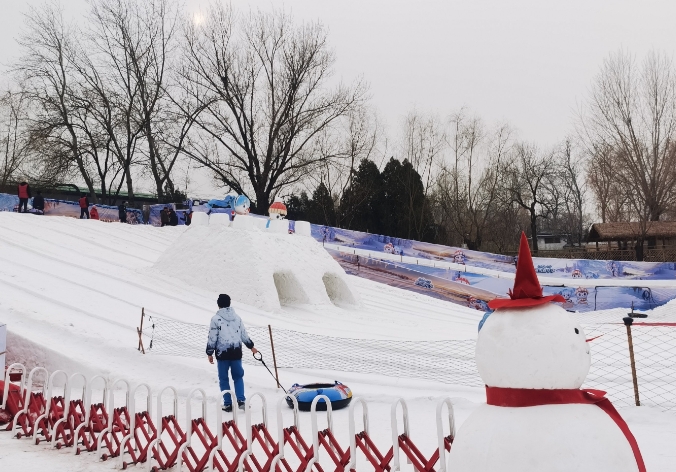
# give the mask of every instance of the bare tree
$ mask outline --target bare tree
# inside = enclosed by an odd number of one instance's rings
[[[285,12],[254,12],[236,22],[231,9],[218,4],[211,7],[203,24],[187,24],[184,45],[185,64],[181,79],[197,108],[202,110],[195,122],[196,137],[192,138],[186,153],[202,166],[210,168],[225,187],[252,196],[257,213],[264,213],[279,191],[302,180],[308,172],[323,162],[324,157],[312,153],[313,143],[321,133],[363,101],[366,92],[363,85],[328,87],[335,59],[327,43],[326,31],[320,24],[308,23],[296,25]]]
[[[632,197],[629,202],[635,215],[655,222],[673,205],[676,198],[676,147],[674,141],[676,130],[676,74],[671,60],[655,52],[650,53],[639,67],[631,55],[621,51],[607,59],[593,85],[590,97],[580,119],[580,132],[589,153],[597,163],[606,164],[612,163],[612,173],[608,175],[613,184],[598,179],[598,172],[591,177],[607,190],[596,194],[606,203],[609,189],[618,187],[629,190],[626,194]],[[613,158],[606,162],[599,160]]]
[[[39,148],[43,159],[41,167],[49,173],[57,170],[58,176],[66,173],[74,166],[87,187],[94,203],[97,198],[85,151],[76,122],[73,97],[77,95],[73,88],[73,65],[70,61],[73,45],[82,40],[77,31],[65,24],[61,10],[56,4],[46,4],[39,8],[30,7],[26,16],[26,31],[18,40],[22,52],[14,68],[23,86],[28,100],[30,100],[33,111],[29,125],[32,140]]]
[[[404,185],[408,195],[408,206],[402,210],[407,212],[409,224],[413,224],[413,230],[418,239],[422,240],[427,230],[426,225],[430,223],[427,217],[431,210],[429,206],[431,194],[442,159],[443,153],[447,146],[445,133],[441,121],[434,115],[424,115],[412,110],[406,117],[403,126],[403,138],[401,154],[403,158],[411,163],[411,168],[419,175],[422,182],[422,208],[417,203],[417,192],[415,182],[417,176],[412,172],[408,173],[407,180]]]
[[[448,140],[452,154],[452,161],[443,167],[437,180],[436,199],[447,232],[458,237],[469,248],[475,250],[480,249],[489,230],[489,226],[494,225],[500,203],[500,186],[502,171],[511,142],[510,137],[512,131],[504,124],[488,132],[480,117],[468,117],[464,109],[451,116],[451,132]]]
[[[0,98],[0,186],[6,186],[10,180],[16,180],[19,173],[25,173],[24,166],[30,156],[30,141],[27,127],[28,111],[28,105],[25,95],[20,91],[6,91]]]
[[[551,191],[560,189],[553,180],[555,176],[553,163],[554,159],[553,152],[544,153],[532,145],[521,143],[516,146],[509,166],[505,172],[507,190],[511,196],[511,200],[527,212],[529,221],[533,248],[534,253],[538,251],[537,235],[538,231],[538,219],[546,219],[558,211],[558,206],[561,201],[559,193],[553,195]]]
[[[154,0],[150,2],[142,2],[135,0],[97,0],[92,2],[90,17],[92,21],[88,36],[95,52],[91,54],[86,76],[89,84],[99,97],[98,102],[104,105],[98,115],[110,135],[112,148],[124,172],[129,201],[133,203],[134,197],[132,165],[144,163],[155,183],[158,200],[163,200],[165,186],[173,189],[171,171],[179,154],[170,152],[168,161],[160,151],[157,136],[160,124],[161,103],[165,97],[167,67],[177,16],[177,8],[168,0]]]
[[[599,144],[594,146],[587,152],[590,154],[587,163],[587,182],[594,195],[596,202],[596,209],[603,223],[611,221],[619,221],[612,218],[611,213],[611,202],[613,194],[617,193],[617,180],[613,174],[615,167],[615,162],[613,159],[613,147],[603,144]]]
[[[119,122],[123,123],[124,149],[122,158],[130,185],[129,169],[135,158],[134,153],[145,156],[145,160],[141,163],[153,179],[159,202],[165,200],[166,191],[170,200],[175,190],[171,174],[179,156],[181,146],[186,134],[184,127],[186,120],[181,120],[167,91],[170,72],[170,64],[175,47],[178,6],[173,0],[154,0],[147,2],[135,0],[98,0],[92,3],[92,16],[95,26],[89,34],[99,46],[100,54],[104,56],[103,64],[110,75],[116,94]],[[137,142],[142,135],[144,143]]]
[[[569,235],[573,238],[571,243],[577,243],[579,247],[583,241],[584,225],[584,208],[586,200],[586,186],[582,175],[583,171],[583,163],[580,157],[575,155],[575,148],[572,139],[569,138],[564,141],[558,154],[558,158],[556,164],[559,176],[555,181],[559,183],[563,193],[562,199],[564,210],[563,219],[564,217],[563,225]]]

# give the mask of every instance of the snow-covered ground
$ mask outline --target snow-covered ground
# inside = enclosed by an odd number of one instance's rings
[[[189,228],[136,226],[66,218],[0,213],[0,320],[8,325],[8,361],[20,360],[32,367],[37,365],[89,375],[104,374],[110,379],[127,378],[134,384],[145,381],[155,390],[173,384],[184,397],[194,387],[204,388],[211,398],[210,408],[215,408],[218,390],[216,370],[205,360],[140,354],[136,349],[141,306],[151,315],[205,325],[215,311],[216,292],[191,286],[151,268],[160,255]],[[268,312],[237,302],[237,294],[231,292],[236,310],[248,325],[274,327],[341,337],[406,340],[474,339],[482,313],[443,301],[355,277],[350,281],[358,293],[362,306],[348,309],[323,305],[284,306],[277,312]],[[409,404],[412,437],[427,456],[436,448],[435,409],[437,400],[448,395],[453,400],[457,427],[485,397],[482,389],[402,378],[344,372],[281,370],[280,379],[283,384],[339,379],[369,403],[371,433],[382,451],[390,446],[390,406],[397,397],[404,397]],[[620,409],[637,438],[650,471],[672,471],[676,462],[676,415],[645,407]],[[112,463],[99,463],[92,455],[75,456],[68,450],[57,451],[0,433],[0,470],[110,470]],[[280,394],[265,368],[247,366],[245,381],[248,394],[258,390],[268,397],[270,424],[275,425],[275,403]],[[347,410],[334,412],[335,433],[343,445],[347,445]],[[301,431],[309,438],[309,415],[301,415]],[[287,425],[291,420],[290,409],[283,409]],[[411,465],[403,464],[403,470],[410,470]]]

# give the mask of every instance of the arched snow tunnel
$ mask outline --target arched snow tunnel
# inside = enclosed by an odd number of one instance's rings
[[[357,304],[355,298],[350,289],[342,278],[335,274],[331,273],[325,273],[322,279],[324,283],[328,297],[329,297],[333,304],[338,306],[355,305]]]
[[[309,299],[307,295],[296,277],[290,272],[275,272],[273,275],[275,286],[277,290],[279,301],[281,305],[292,305],[308,303]]]

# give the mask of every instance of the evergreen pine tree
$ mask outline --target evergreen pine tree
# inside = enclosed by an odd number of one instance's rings
[[[309,203],[308,208],[308,220],[312,223],[321,225],[334,226],[336,220],[335,205],[332,197],[329,191],[323,182],[314,190],[312,199]]]
[[[376,164],[372,160],[364,159],[360,163],[359,167],[353,178],[351,187],[347,189],[341,199],[340,208],[343,223],[346,228],[379,234],[381,230],[381,223],[383,196],[383,183],[381,174]]]

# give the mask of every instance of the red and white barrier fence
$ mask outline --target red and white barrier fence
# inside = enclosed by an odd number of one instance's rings
[[[110,384],[100,375],[89,380],[79,372],[69,377],[64,371],[55,371],[50,375],[43,367],[36,367],[27,375],[24,366],[13,363],[6,372],[0,407],[0,426],[18,438],[31,437],[38,445],[43,439],[49,441],[52,447],[73,447],[74,453],[95,452],[98,459],[117,458],[117,465],[122,469],[138,464],[145,464],[147,470],[158,471],[176,466],[176,470],[234,472],[305,472],[331,470],[338,472],[356,472],[358,456],[362,456],[374,472],[396,472],[400,470],[401,456],[419,472],[446,472],[446,452],[450,450],[455,432],[453,409],[450,399],[444,398],[437,404],[437,447],[428,459],[410,437],[408,409],[405,399],[398,399],[391,407],[392,446],[385,452],[380,451],[370,437],[368,405],[362,398],[355,398],[349,408],[349,443],[344,448],[334,434],[331,402],[324,395],[316,396],[311,407],[311,433],[309,439],[301,436],[298,419],[298,405],[294,397],[289,397],[293,403],[293,424],[284,427],[282,411],[287,408],[285,396],[277,402],[277,418],[276,439],[268,426],[267,400],[261,393],[255,393],[246,400],[244,430],[239,423],[237,408],[233,408],[231,419],[224,420],[220,402],[216,406],[216,431],[212,430],[208,423],[209,411],[206,393],[197,387],[188,394],[185,406],[185,426],[181,426],[178,420],[179,397],[176,388],[166,387],[156,396],[156,416],[152,416],[153,395],[150,387],[143,383],[131,389],[128,381],[120,379]],[[252,424],[251,401],[257,398],[260,402],[262,423]],[[316,403],[326,401],[326,427],[320,430]],[[72,398],[72,387],[78,379],[84,386],[80,398]],[[355,411],[361,405],[363,430],[357,432]],[[93,404],[92,397],[96,385],[103,391],[101,402]],[[168,414],[164,414],[165,397],[171,393],[172,406]],[[37,376],[42,374],[46,381],[41,388],[34,388]],[[124,394],[124,404],[116,407],[116,392]],[[401,409],[403,432],[399,429],[398,413]],[[192,411],[195,400],[200,404],[199,412]],[[222,391],[221,395],[229,394],[234,400],[235,391]],[[62,387],[55,387],[55,379],[62,379]],[[138,405],[136,399],[145,396],[145,401]],[[444,424],[448,421],[448,433],[444,433]],[[63,396],[55,391],[63,389]],[[291,467],[289,459],[297,465]]]

